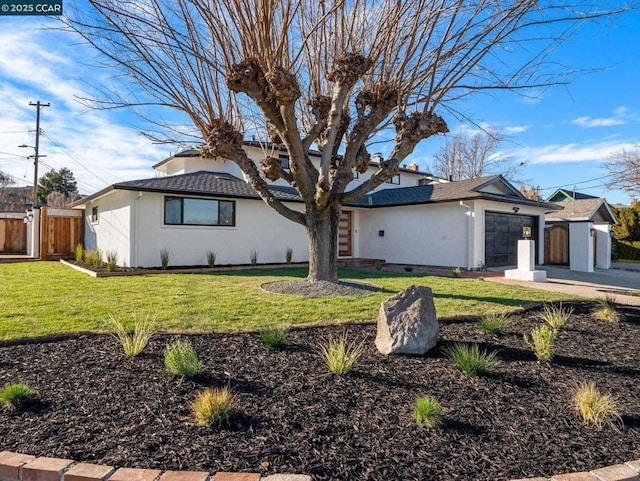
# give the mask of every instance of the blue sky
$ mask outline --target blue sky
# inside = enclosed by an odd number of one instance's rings
[[[518,161],[528,162],[519,176],[541,187],[543,196],[550,195],[556,188],[561,187],[606,197],[611,203],[629,203],[627,194],[602,186],[607,174],[602,165],[611,153],[634,146],[640,139],[640,12],[630,12],[599,25],[587,25],[556,51],[556,58],[571,67],[596,70],[579,75],[570,85],[528,91],[525,96],[503,91],[466,100],[462,109],[476,124],[500,130],[510,137],[500,148]],[[41,159],[40,173],[52,168],[68,167],[73,171],[82,193],[90,193],[119,181],[155,176],[150,166],[175,151],[175,146],[155,145],[139,134],[141,127],[137,119],[125,112],[87,110],[75,97],[88,96],[94,86],[113,84],[112,73],[96,67],[95,54],[70,34],[59,31],[43,30],[42,26],[52,22],[43,17],[0,17],[0,170],[11,174],[19,185],[31,185],[33,178],[33,161],[26,158],[34,150],[17,148],[20,144],[34,145],[35,110],[28,102],[49,102],[51,106],[42,110],[41,154],[48,156]],[[416,162],[423,170],[429,170],[432,153],[442,145],[444,137],[424,140],[406,163]],[[477,128],[471,124],[462,124],[443,111],[451,131]]]

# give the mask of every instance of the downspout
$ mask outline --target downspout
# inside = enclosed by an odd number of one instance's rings
[[[472,243],[470,238],[472,229],[472,206],[465,204],[462,200],[459,205],[467,209],[468,220],[467,225],[466,245],[467,257],[467,270],[471,270],[472,266],[471,265],[471,256],[472,258],[471,249]]]
[[[130,267],[137,267],[138,265],[137,257],[138,249],[137,239],[138,237],[137,233],[138,227],[138,210],[139,200],[142,196],[142,192],[138,192],[138,194],[134,200],[133,212],[132,219],[132,230],[131,228],[132,237],[131,241],[133,245],[133,249],[131,251]]]

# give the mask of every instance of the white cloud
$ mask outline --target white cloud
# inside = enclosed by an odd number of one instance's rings
[[[509,126],[505,127],[502,129],[505,133],[510,134],[514,134],[523,133],[528,130],[531,126],[529,125],[515,125],[513,126]]]
[[[595,118],[587,116],[582,116],[572,120],[572,123],[586,128],[615,126],[627,124],[627,117],[628,110],[626,107],[622,106],[614,110],[614,115],[609,117]]]
[[[607,159],[614,153],[623,149],[633,148],[634,142],[612,141],[601,141],[601,142],[582,144],[575,143],[561,144],[553,144],[544,146],[532,147],[527,147],[514,151],[513,154],[517,160],[528,161],[532,164],[555,163],[566,163],[592,161],[603,161]]]
[[[72,170],[82,193],[91,193],[118,181],[152,177],[154,173],[150,166],[166,157],[170,152],[171,147],[155,145],[138,133],[133,116],[121,112],[101,111],[89,111],[75,100],[77,96],[87,96],[87,85],[103,85],[102,71],[86,66],[94,55],[65,32],[14,27],[5,28],[0,34],[0,93],[3,111],[0,121],[0,150],[9,154],[0,154],[0,170],[8,173],[18,180],[20,185],[30,185],[33,181],[33,160],[26,157],[33,154],[33,149],[19,149],[18,145],[25,144],[33,146],[35,141],[35,108],[28,104],[38,100],[52,105],[41,110],[41,128],[44,134],[40,139],[41,164],[39,170],[40,176],[50,168],[68,167]]]

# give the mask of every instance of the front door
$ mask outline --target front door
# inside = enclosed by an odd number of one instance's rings
[[[352,250],[352,211],[342,210],[339,218],[338,241],[338,257],[350,257],[353,255]]]

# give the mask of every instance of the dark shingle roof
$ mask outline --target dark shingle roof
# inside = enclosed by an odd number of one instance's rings
[[[191,194],[258,199],[259,195],[255,192],[247,182],[227,173],[219,173],[207,171],[198,171],[193,173],[148,179],[136,180],[114,184],[114,188],[118,189],[152,191],[171,193]],[[284,201],[302,201],[296,190],[290,187],[270,186],[270,191],[274,193],[275,197]]]
[[[443,202],[460,200],[481,199],[504,201],[515,203],[542,206],[548,208],[554,208],[553,204],[526,199],[515,191],[513,196],[481,191],[484,186],[503,180],[501,176],[490,176],[468,180],[411,187],[386,189],[371,193],[351,205],[363,207],[384,207]]]

